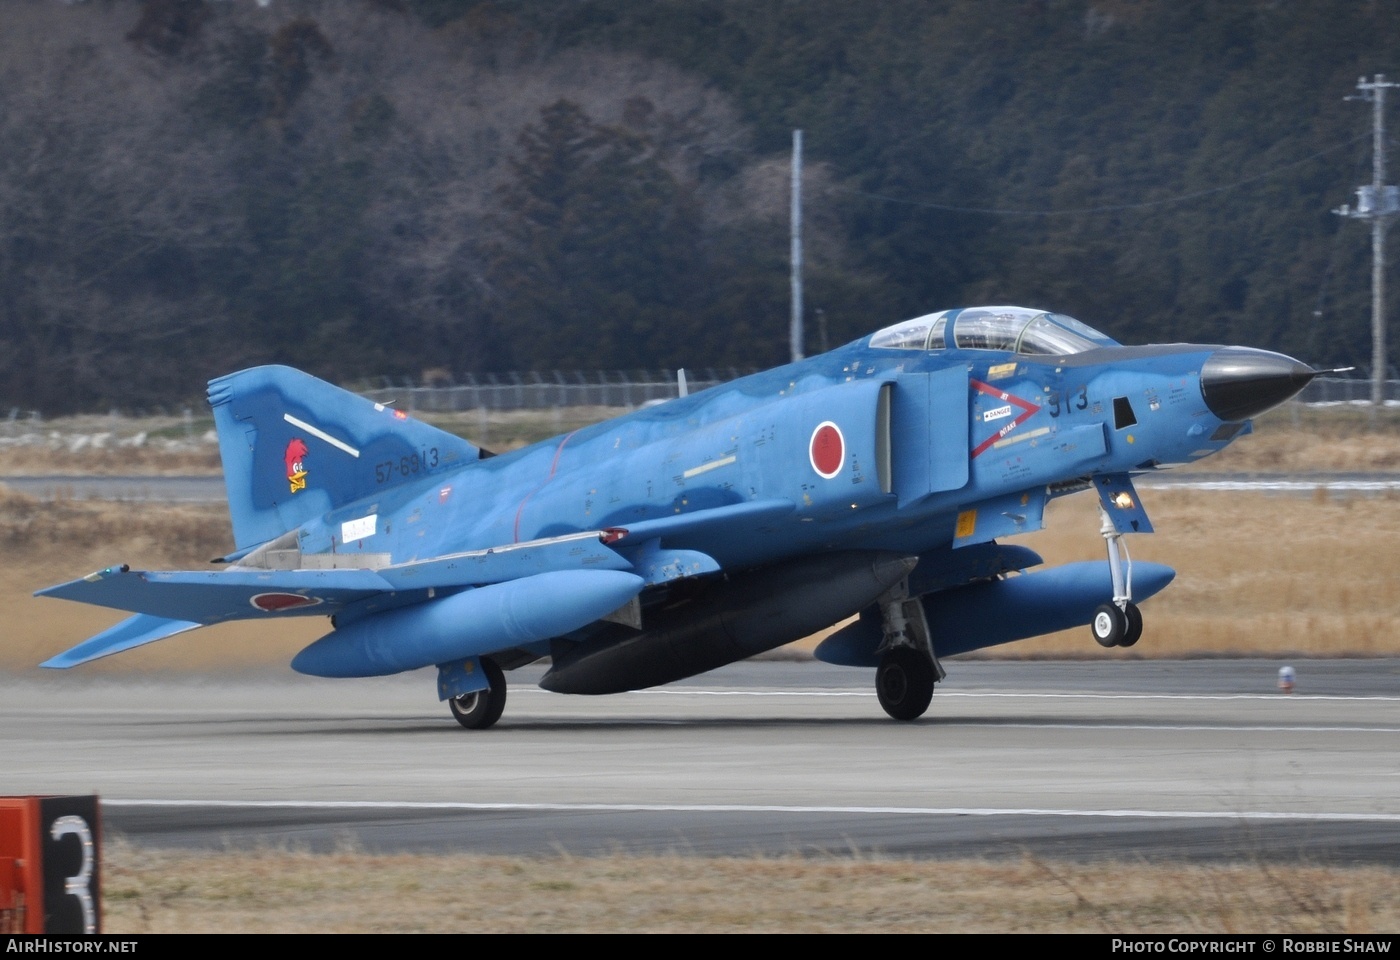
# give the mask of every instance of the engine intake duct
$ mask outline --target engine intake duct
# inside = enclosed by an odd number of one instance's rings
[[[918,559],[891,553],[841,552],[741,574],[728,581],[717,581],[697,598],[645,613],[646,629],[640,633],[616,633],[566,649],[556,649],[553,668],[540,680],[540,687],[554,692],[594,695],[641,689],[689,677],[803,638],[861,610],[910,573]]]

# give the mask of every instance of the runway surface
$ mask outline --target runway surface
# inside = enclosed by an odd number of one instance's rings
[[[1274,688],[1281,660],[1077,662],[956,662],[924,719],[906,725],[885,719],[871,689],[872,673],[807,662],[747,662],[661,689],[601,698],[564,697],[533,688],[539,666],[513,672],[505,718],[490,732],[463,732],[435,699],[432,671],[375,680],[318,680],[289,674],[144,678],[29,672],[0,679],[0,752],[8,793],[100,793],[106,829],[147,845],[221,848],[270,844],[329,850],[347,844],[369,851],[471,851],[509,854],[643,852],[952,856],[1125,857],[1151,859],[1256,859],[1400,865],[1400,660],[1297,661],[1298,692],[1286,697]]]

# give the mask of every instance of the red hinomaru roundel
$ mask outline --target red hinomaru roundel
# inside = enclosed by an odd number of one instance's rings
[[[844,438],[840,429],[834,422],[826,421],[817,426],[813,432],[809,446],[809,456],[812,467],[820,476],[826,479],[834,478],[841,470],[845,459]]]
[[[254,608],[269,613],[276,613],[309,606],[314,606],[322,603],[322,598],[291,593],[279,592],[268,592],[252,596],[249,601]]]

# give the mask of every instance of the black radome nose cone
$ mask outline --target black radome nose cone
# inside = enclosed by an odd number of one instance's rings
[[[1295,396],[1317,375],[1317,371],[1306,364],[1285,355],[1251,348],[1229,347],[1216,351],[1204,363],[1201,372],[1201,385],[1205,401],[1210,411],[1223,421],[1243,421],[1258,415]]]

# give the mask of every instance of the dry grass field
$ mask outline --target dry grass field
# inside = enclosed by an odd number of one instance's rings
[[[1161,594],[1143,604],[1146,625],[1142,641],[1129,651],[1115,651],[1113,655],[1172,657],[1209,655],[1363,656],[1400,654],[1400,496],[1303,496],[1273,493],[1235,493],[1160,490],[1141,493],[1158,533],[1124,538],[1135,558],[1164,563],[1177,570],[1177,578]],[[1049,564],[1104,556],[1093,494],[1079,494],[1052,504],[1045,530],[1017,540],[1041,553]],[[1014,656],[1099,654],[1086,629],[1009,645],[1001,653]]]
[[[1400,472],[1400,408],[1388,408],[1373,416],[1369,408],[1343,407],[1306,408],[1299,405],[1286,405],[1255,420],[1255,432],[1233,443],[1223,451],[1197,464],[1199,470],[1231,472],[1296,472],[1377,471]]]
[[[1389,870],[1267,865],[1157,866],[1118,863],[1074,864],[1027,858],[1011,862],[917,861],[855,855],[823,858],[590,857],[372,856],[350,850],[324,856],[276,850],[211,855],[145,850],[109,843],[104,871],[105,926],[108,933],[363,932],[560,933],[564,932],[931,933],[943,932],[1224,933],[1368,933],[1400,930],[1400,874]]]

